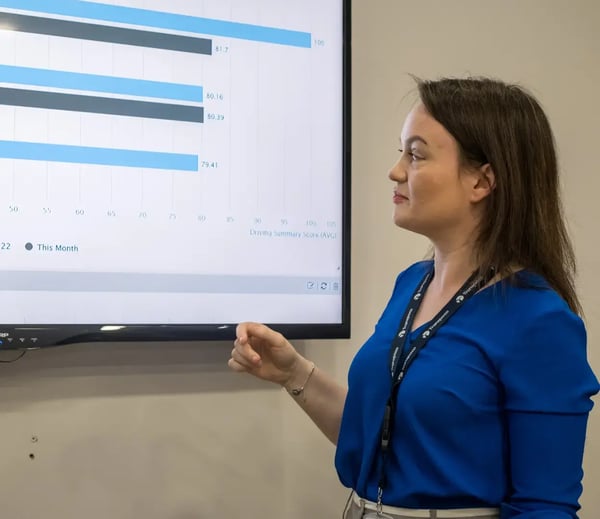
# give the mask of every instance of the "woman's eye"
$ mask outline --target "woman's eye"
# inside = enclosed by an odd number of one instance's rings
[[[423,157],[417,154],[416,153],[416,152],[412,150],[406,152],[408,156],[412,159],[410,160],[413,161],[423,160]],[[405,153],[403,149],[398,149],[398,150],[401,154]]]

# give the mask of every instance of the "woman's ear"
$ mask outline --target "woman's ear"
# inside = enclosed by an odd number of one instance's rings
[[[475,203],[479,202],[491,194],[496,187],[496,183],[494,171],[489,163],[486,163],[473,171],[473,177],[471,193],[471,201]]]

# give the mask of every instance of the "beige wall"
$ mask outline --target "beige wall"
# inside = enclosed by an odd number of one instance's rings
[[[8,519],[64,518],[110,519],[190,519],[215,517],[284,518],[289,519],[338,517],[347,492],[339,486],[332,466],[334,451],[281,391],[227,372],[225,364],[230,344],[170,345],[85,345],[31,353],[16,364],[0,366],[0,517]],[[425,241],[395,229],[391,223],[391,186],[385,172],[394,159],[401,121],[408,104],[401,99],[411,86],[407,71],[427,78],[440,75],[485,74],[525,83],[541,98],[554,124],[564,171],[565,201],[580,261],[580,289],[587,312],[590,359],[600,374],[600,259],[598,238],[600,178],[597,166],[600,76],[600,4],[595,0],[418,0],[356,0],[354,10],[353,313],[352,341],[310,341],[298,344],[319,366],[343,380],[351,357],[369,332],[387,298],[396,273],[426,252]],[[584,519],[597,518],[600,503],[600,410],[591,417],[585,464]]]

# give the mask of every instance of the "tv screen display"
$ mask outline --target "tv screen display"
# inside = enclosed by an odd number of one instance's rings
[[[292,338],[347,337],[349,333],[349,62],[350,56],[349,3],[342,0],[108,0],[101,2],[77,0],[0,0],[0,343],[3,348],[29,348],[88,341],[232,339],[236,323],[247,320],[266,322]]]

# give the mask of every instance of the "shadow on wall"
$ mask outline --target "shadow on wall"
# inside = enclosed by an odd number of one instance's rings
[[[0,412],[46,400],[113,396],[247,391],[245,390],[272,390],[275,386],[252,377],[231,372],[227,366],[232,346],[232,341],[210,342],[90,343],[32,350],[15,363],[0,364]],[[9,360],[19,355],[17,351],[0,351],[0,360]],[[294,345],[302,353],[306,347],[302,341],[295,341]]]

